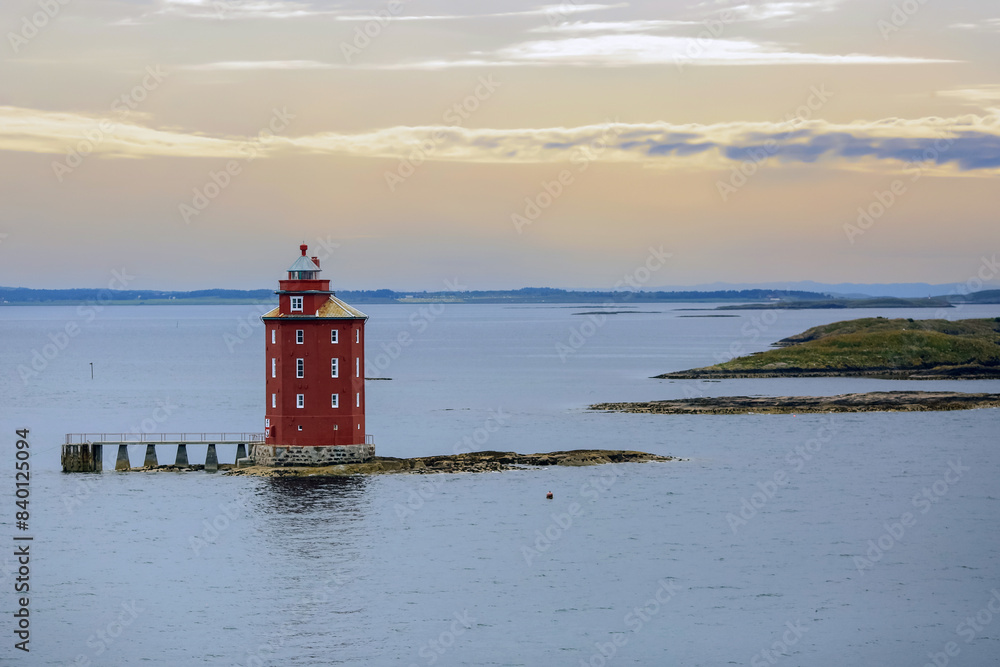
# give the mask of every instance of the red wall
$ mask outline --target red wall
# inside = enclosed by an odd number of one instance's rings
[[[280,313],[291,313],[290,296],[303,296],[303,315],[313,315],[329,299],[329,280],[279,280],[280,287],[279,300]],[[284,292],[298,292],[298,294],[289,294]],[[308,293],[311,291],[319,291],[320,293]]]
[[[265,427],[267,444],[284,446],[301,445],[351,445],[365,443],[364,346],[364,319],[308,319],[282,318],[265,320],[266,353],[265,357],[266,395]],[[296,378],[296,361],[299,357],[304,360],[304,378]],[[339,361],[339,377],[331,378],[331,360],[335,356]],[[305,394],[305,408],[296,408],[296,394]],[[339,393],[339,408],[331,408],[331,396]],[[309,308],[308,295],[304,295],[307,299],[305,311],[307,315],[315,312],[319,305]],[[304,344],[296,343],[296,330],[303,330]],[[338,343],[330,343],[332,329],[338,330]],[[276,360],[276,378],[271,377],[271,358]],[[276,395],[276,407],[272,408],[272,394]],[[276,332],[275,343],[271,344],[272,330]],[[360,408],[355,402],[360,393]],[[322,295],[322,303],[328,299],[328,295]],[[287,300],[288,295],[282,294],[281,299]],[[301,281],[314,284],[320,281]]]

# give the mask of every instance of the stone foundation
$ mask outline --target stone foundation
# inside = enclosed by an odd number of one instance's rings
[[[251,455],[256,465],[276,467],[281,466],[325,466],[368,461],[375,456],[375,444],[369,444],[326,446],[294,446],[288,447],[263,444],[251,444]]]
[[[64,472],[102,472],[102,445],[78,444],[76,445],[62,445],[61,454],[62,468]]]

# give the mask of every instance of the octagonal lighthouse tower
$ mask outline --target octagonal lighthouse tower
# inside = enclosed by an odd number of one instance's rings
[[[306,256],[308,246],[300,245],[301,254],[289,268],[287,279],[279,281],[279,306],[262,316],[266,339],[266,389],[265,442],[254,445],[253,458],[257,465],[326,465],[365,461],[375,456],[373,438],[365,433],[364,354],[364,327],[368,316],[335,297],[328,280],[320,280],[319,259]]]

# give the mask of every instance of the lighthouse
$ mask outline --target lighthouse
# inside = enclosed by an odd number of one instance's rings
[[[318,278],[321,271],[318,258],[307,256],[308,245],[300,245],[301,254],[288,269],[287,278],[279,281],[278,306],[261,317],[265,327],[266,399],[264,443],[253,446],[253,459],[256,464],[273,466],[312,465],[317,466],[366,461],[374,456],[374,438],[365,434],[364,331],[367,315],[338,299],[330,288],[330,281]]]

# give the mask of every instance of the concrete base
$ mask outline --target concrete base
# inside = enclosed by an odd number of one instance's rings
[[[254,462],[252,458],[248,457],[243,457],[241,458],[237,458],[235,464],[237,468],[241,468],[253,466]]]
[[[147,444],[147,446],[143,466],[146,467],[154,467],[158,466],[155,445],[151,444]]]
[[[209,444],[206,456],[206,460],[204,468],[205,472],[216,472],[218,469],[218,460],[216,448],[215,444]]]
[[[128,446],[120,443],[118,450],[115,468],[116,471],[127,471],[131,469],[128,453]]]
[[[175,466],[180,467],[186,467],[189,465],[187,453],[185,444],[179,444],[177,448],[175,460]]]
[[[257,465],[276,467],[285,466],[325,466],[349,463],[358,463],[367,461],[375,457],[375,445],[369,444],[326,446],[293,446],[289,447],[263,444],[252,444],[251,449],[251,456]]]
[[[78,445],[63,445],[61,453],[62,468],[64,472],[100,472],[102,468],[102,445],[80,444]]]

